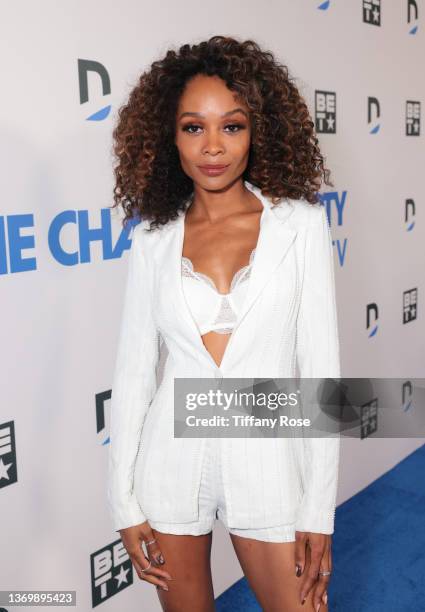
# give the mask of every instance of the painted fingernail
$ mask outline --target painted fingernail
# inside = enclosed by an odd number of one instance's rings
[[[316,608],[316,612],[319,612],[320,608],[320,604],[321,605],[319,602]]]
[[[323,597],[323,600],[326,605],[328,601],[328,596],[326,592],[325,593]]]
[[[158,560],[162,565],[163,563],[164,565],[165,561],[161,553],[158,558]]]
[[[298,578],[301,574],[301,568],[297,563],[296,565],[296,575]]]
[[[169,591],[169,587],[167,586],[163,586],[163,588],[162,586],[163,590]]]

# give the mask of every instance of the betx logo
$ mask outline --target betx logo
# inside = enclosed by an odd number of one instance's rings
[[[361,439],[367,438],[373,433],[377,431],[378,409],[378,398],[374,398],[369,402],[361,406],[360,421],[360,435]]]
[[[381,26],[381,4],[380,0],[363,0],[363,22],[372,25],[377,26]]]
[[[316,133],[336,133],[336,92],[316,90],[315,93],[315,117]]]
[[[17,463],[15,438],[14,421],[10,421],[0,424],[0,488],[2,488],[17,482]]]
[[[405,118],[406,126],[406,136],[420,136],[420,101],[406,101],[406,120]]]
[[[92,602],[92,608],[98,605],[133,583],[133,567],[129,556],[121,540],[120,539],[91,554],[90,558],[91,570]]]
[[[413,321],[417,318],[417,305],[418,298],[417,296],[418,292],[418,288],[414,288],[409,290],[408,290],[403,293],[403,324]]]

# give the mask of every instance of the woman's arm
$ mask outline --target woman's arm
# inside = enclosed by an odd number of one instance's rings
[[[305,246],[305,264],[300,308],[297,321],[297,355],[300,378],[340,378],[340,366],[338,327],[336,304],[332,240],[325,207],[321,206],[311,211]],[[314,438],[310,436],[296,441],[303,446],[303,486],[304,492],[296,528],[299,531],[304,531],[328,534],[333,533],[337,486],[340,442],[339,434],[332,434],[333,437]]]
[[[156,370],[159,354],[159,335],[154,320],[145,251],[143,222],[134,227],[132,241],[129,256],[127,278],[117,356],[113,380],[110,419],[110,441],[108,471],[108,498],[114,525],[116,531],[145,522],[146,518],[133,492],[133,476],[144,419],[156,390]]]

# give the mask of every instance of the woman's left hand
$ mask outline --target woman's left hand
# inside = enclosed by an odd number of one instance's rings
[[[317,611],[321,603],[327,603],[327,589],[331,575],[321,575],[320,572],[331,572],[332,568],[331,535],[317,533],[296,531],[295,561],[296,567],[296,575],[299,576],[303,575],[306,565],[307,545],[310,550],[310,561],[305,578],[302,584],[300,594],[301,603],[303,603],[311,589],[316,585],[313,597],[313,606],[315,611]]]

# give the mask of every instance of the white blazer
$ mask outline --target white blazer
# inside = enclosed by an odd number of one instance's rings
[[[331,233],[324,206],[287,198],[275,206],[254,186],[246,180],[245,184],[263,204],[259,237],[244,305],[218,367],[204,345],[183,293],[181,271],[185,211],[180,211],[178,218],[149,233],[146,218],[133,229],[119,342],[112,389],[108,475],[108,500],[115,531],[149,520],[184,523],[198,520],[198,495],[206,438],[174,438],[174,377],[239,377],[262,378],[295,377],[297,363],[299,376],[311,378],[340,378],[340,366]],[[228,523],[234,528],[257,528],[292,523],[299,530],[333,534],[340,440],[338,434],[320,438],[221,438],[223,477]],[[158,387],[157,368],[161,339],[169,349],[162,380]]]

